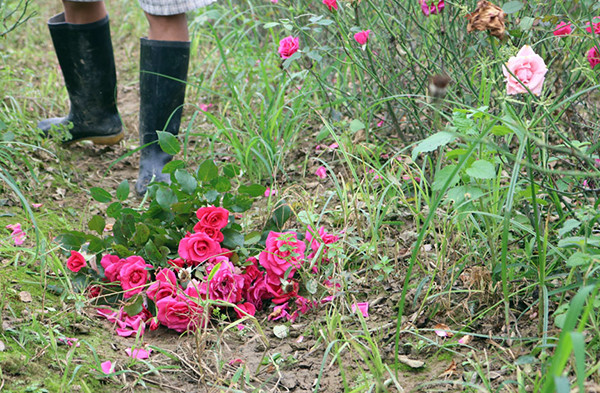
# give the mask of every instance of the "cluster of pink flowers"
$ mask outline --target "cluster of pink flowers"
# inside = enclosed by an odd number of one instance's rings
[[[155,273],[153,282],[148,283],[152,266],[136,255],[124,259],[109,254],[102,257],[101,264],[104,269],[105,281],[111,283],[119,282],[126,299],[140,293],[144,295],[144,308],[139,315],[129,316],[122,308],[119,312],[103,309],[98,313],[117,325],[117,334],[124,336],[142,334],[146,328],[155,329],[160,325],[179,332],[192,331],[206,325],[212,307],[225,308],[231,305],[239,318],[257,313],[268,300],[276,306],[269,318],[273,320],[283,318],[292,321],[310,310],[318,304],[297,294],[300,284],[297,273],[308,260],[315,264],[311,270],[316,273],[322,262],[329,262],[329,247],[340,238],[329,233],[322,227],[315,231],[309,226],[305,242],[299,240],[295,232],[270,232],[267,236],[265,249],[255,257],[250,257],[243,266],[236,266],[231,259],[233,252],[220,246],[224,238],[222,231],[229,223],[229,211],[219,207],[202,207],[196,213],[198,220],[192,233],[188,233],[179,242],[178,250],[179,258],[170,261],[171,267],[159,269]],[[72,272],[77,272],[87,265],[81,253],[73,251],[66,265]],[[97,296],[100,292],[96,286],[87,290],[91,297]],[[155,305],[156,313],[154,317],[148,310],[150,301]]]
[[[25,231],[24,233],[22,230],[20,222],[15,224],[10,224],[6,226],[6,228],[12,231],[11,236],[16,246],[19,246],[23,244],[26,237]]]
[[[594,69],[600,62],[600,49],[596,46],[592,46],[587,52],[586,56],[591,68]],[[554,28],[553,34],[556,36],[566,36],[571,34],[573,30],[573,24],[562,21]],[[589,33],[600,35],[600,16],[599,16],[592,19],[592,22],[586,22],[586,26],[585,30]]]

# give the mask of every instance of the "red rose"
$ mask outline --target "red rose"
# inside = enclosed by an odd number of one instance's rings
[[[146,284],[148,276],[148,271],[145,269],[152,267],[151,265],[145,263],[145,262],[140,256],[133,256],[126,258],[126,262],[122,268],[120,274],[120,280],[122,289],[125,291],[124,298],[128,298],[142,291],[144,285]]]
[[[204,325],[203,316],[203,308],[192,299],[188,299],[181,295],[176,298],[167,297],[160,300],[156,303],[157,311],[157,318],[160,323],[169,328],[181,333],[188,330],[193,331]]]
[[[179,255],[189,263],[191,262],[194,266],[209,260],[211,258],[221,253],[221,249],[220,244],[212,239],[206,233],[197,233],[191,234],[189,233],[180,241],[178,249]]]
[[[83,256],[83,255],[76,251],[71,250],[71,256],[68,258],[67,263],[67,268],[73,272],[77,272],[81,270],[82,268],[86,266],[86,262],[84,257]]]
[[[225,208],[210,206],[212,207],[203,207],[198,210],[196,214],[199,220],[201,225],[218,229],[219,230],[225,227],[228,223],[229,211]]]
[[[207,234],[210,238],[220,243],[224,240],[224,236],[220,230],[218,228],[205,225],[201,222],[199,222],[193,228],[194,232],[199,233],[203,233]]]

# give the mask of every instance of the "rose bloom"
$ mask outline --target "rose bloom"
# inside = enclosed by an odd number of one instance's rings
[[[83,255],[76,251],[71,250],[71,255],[68,259],[66,264],[68,269],[75,273],[80,271],[82,268],[86,266],[86,262],[84,257],[83,256]]]
[[[125,260],[118,257],[119,256],[113,255],[108,254],[103,256],[101,260],[101,264],[105,271],[104,273],[107,280],[110,282],[120,281],[120,272],[123,265],[125,264]]]
[[[204,233],[217,242],[221,243],[224,239],[224,236],[220,230],[219,228],[203,225],[202,222],[198,222],[193,228],[194,232],[199,233]]]
[[[148,273],[147,268],[151,268],[153,266],[148,264],[139,256],[131,256],[126,259],[126,262],[122,268],[120,274],[120,281],[122,289],[125,291],[124,298],[128,298],[142,291],[143,287],[147,283]]]
[[[247,302],[245,303],[236,305],[234,309],[235,312],[240,319],[245,317],[247,313],[248,315],[254,316],[256,312],[256,307],[251,303]]]
[[[196,214],[202,226],[215,228],[219,230],[223,228],[227,225],[229,216],[229,211],[225,208],[210,206],[212,207],[204,207],[197,210]]]
[[[596,17],[592,19],[592,23],[590,27],[590,22],[586,22],[586,30],[588,33],[592,33],[592,28],[594,34],[600,34],[600,21],[597,20],[600,18],[600,17]]]
[[[339,240],[338,236],[331,234],[325,231],[324,227],[321,227],[316,233],[311,226],[308,226],[305,238],[306,243],[307,243],[312,251],[308,258],[312,259],[322,244],[331,244],[335,243]],[[324,260],[327,260],[328,247],[324,246],[321,254]]]
[[[221,253],[221,248],[219,243],[212,239],[206,233],[196,233],[192,234],[188,233],[185,237],[181,239],[178,249],[179,255],[184,259],[191,263],[195,266],[210,259],[211,258]]]
[[[527,93],[526,87],[535,95],[540,96],[547,69],[543,59],[538,55],[526,44],[518,53],[515,57],[511,57],[503,68],[503,72],[506,79],[507,94],[512,95],[523,93]],[[509,72],[509,70],[515,75],[518,80]],[[518,82],[521,81],[523,85]]]
[[[320,166],[316,171],[315,173],[319,178],[324,179],[327,177],[327,170],[324,166]]]
[[[335,0],[323,0],[323,4],[324,4],[328,7],[329,11],[333,11],[331,10],[333,9],[337,10],[338,8],[337,1]]]
[[[235,269],[232,263],[228,261],[222,261],[218,271],[214,275],[208,284],[208,289],[209,297],[214,300],[222,300],[231,303],[236,303],[241,301],[244,284],[244,279],[242,275],[235,274]]]
[[[243,298],[247,301],[251,303],[255,306],[256,310],[261,310],[263,305],[263,300],[269,299],[271,296],[267,290],[266,281],[266,276],[262,276],[262,277],[255,281],[244,293]]]
[[[361,45],[365,45],[367,42],[369,38],[369,34],[371,33],[371,30],[366,30],[358,32],[354,35],[354,39]]]
[[[175,298],[170,297],[166,297],[160,300],[156,303],[157,311],[157,320],[163,325],[180,333],[190,330],[193,331],[204,324],[203,317],[203,308],[192,299],[189,299],[182,295],[180,295]]]
[[[292,298],[296,297],[298,293],[299,287],[299,282],[292,280],[285,280],[286,282],[284,285],[279,277],[271,276],[267,276],[265,280],[266,287],[268,292],[271,296],[272,303],[277,304],[281,304],[286,302]]]
[[[571,34],[572,30],[572,24],[563,22],[561,21],[555,28],[553,32],[554,36],[565,36]]]
[[[431,14],[437,14],[437,13],[442,11],[445,7],[445,5],[444,0],[439,0],[436,5],[436,0],[420,0],[421,7],[422,11],[425,16],[429,16]]]
[[[171,270],[166,268],[162,268],[156,275],[156,281],[151,284],[146,291],[147,297],[151,300],[155,302],[165,297],[175,297],[177,293],[177,279],[175,273]]]
[[[289,36],[284,38],[280,42],[278,52],[282,59],[286,59],[290,57],[299,50],[299,38],[297,37]]]
[[[595,68],[596,65],[600,64],[600,52],[597,45],[593,47],[588,50],[587,54],[587,58],[592,69]]]
[[[290,277],[304,260],[304,253],[306,246],[303,242],[297,240],[297,235],[291,232],[285,233],[274,232],[272,230],[267,237],[265,250],[260,253],[259,258],[259,264],[266,269],[268,274],[282,278],[286,271],[291,267]]]

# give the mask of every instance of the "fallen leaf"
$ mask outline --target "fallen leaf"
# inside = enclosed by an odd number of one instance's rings
[[[440,337],[446,337],[451,338],[454,334],[448,330],[450,330],[450,329],[449,325],[439,323],[434,326],[434,333]]]
[[[5,351],[6,347],[3,341],[0,341],[0,352],[1,352]]]
[[[32,296],[29,292],[25,291],[23,291],[19,292],[20,301],[27,303],[32,302]]]
[[[450,377],[456,373],[457,365],[455,361],[453,359],[452,362],[450,364],[443,373],[440,374],[439,377],[449,378]]]
[[[458,343],[464,345],[468,345],[472,340],[473,336],[470,335],[466,335],[464,336],[458,340]]]
[[[288,326],[284,325],[278,325],[273,328],[273,332],[275,335],[277,337],[281,339],[286,338],[289,334],[289,330]]]
[[[411,359],[404,355],[398,355],[398,360],[402,363],[412,368],[422,368],[425,364],[425,362],[418,360]]]

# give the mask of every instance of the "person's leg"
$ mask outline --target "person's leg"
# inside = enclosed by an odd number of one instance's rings
[[[145,12],[150,25],[148,38],[141,38],[140,63],[140,119],[139,126],[140,142],[142,146],[153,143],[143,148],[141,152],[139,174],[136,186],[137,193],[142,195],[146,192],[148,184],[152,181],[161,181],[169,183],[170,179],[169,175],[162,173],[163,168],[173,157],[162,150],[157,142],[157,130],[169,132],[174,135],[178,134],[180,125],[182,108],[184,101],[189,58],[189,40],[186,16],[182,13],[164,16],[154,15]]]
[[[123,138],[122,123],[116,105],[116,73],[108,17],[103,1],[63,1],[65,12],[49,18],[48,25],[70,99],[70,110],[67,116],[42,120],[38,123],[38,127],[46,136],[54,126],[63,131],[68,127],[71,138],[63,142],[73,142],[81,140],[90,140],[98,144],[116,144]]]
[[[104,18],[108,15],[103,1],[80,2],[74,1],[63,1],[63,5],[65,16],[65,22],[73,24],[86,24],[95,22]]]

